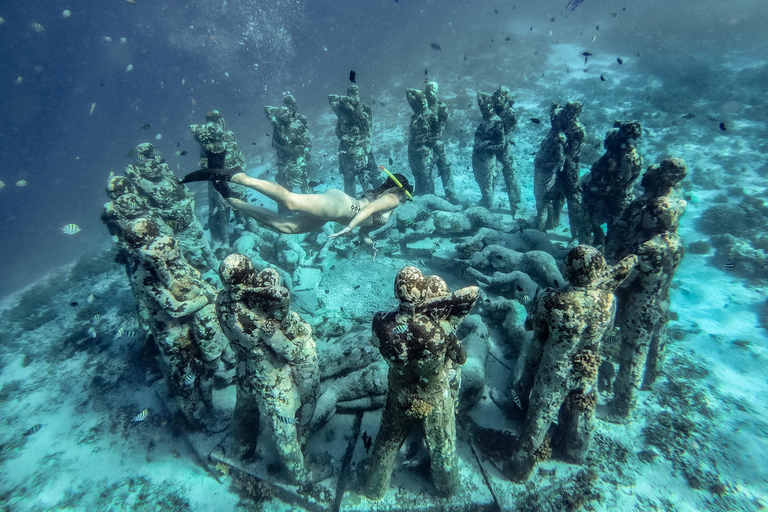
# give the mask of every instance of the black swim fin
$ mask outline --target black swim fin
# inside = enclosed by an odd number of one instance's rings
[[[239,166],[231,169],[201,169],[188,174],[182,179],[180,183],[185,183],[203,181],[230,181],[235,174],[242,173],[243,171]]]

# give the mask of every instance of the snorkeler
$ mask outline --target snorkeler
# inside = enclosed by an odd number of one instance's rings
[[[391,173],[382,166],[380,168],[388,175],[387,179],[379,188],[364,192],[359,200],[338,189],[329,189],[319,194],[304,194],[291,192],[282,186],[272,182],[247,176],[239,167],[231,169],[204,169],[193,172],[184,177],[180,183],[187,183],[197,181],[212,181],[215,187],[233,208],[280,232],[288,234],[305,233],[317,230],[330,221],[347,224],[345,228],[329,237],[334,238],[347,234],[357,227],[361,227],[360,238],[368,243],[372,243],[367,233],[386,224],[393,210],[403,202],[412,198],[413,187],[403,175]],[[260,192],[293,213],[288,216],[283,216],[269,209],[251,204],[230,196],[227,182],[239,184]]]

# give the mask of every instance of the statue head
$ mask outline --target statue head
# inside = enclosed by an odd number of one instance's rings
[[[147,246],[154,240],[160,236],[160,231],[159,227],[155,221],[151,219],[142,217],[137,219],[132,220],[126,224],[123,234],[124,242],[132,249],[137,249],[143,246]]]
[[[295,114],[297,107],[296,101],[294,96],[289,93],[285,93],[283,97],[283,104],[289,111],[291,115]]]
[[[147,211],[146,203],[137,195],[133,193],[127,193],[118,197],[114,201],[114,205],[116,210],[125,217],[130,218],[135,218],[144,215]]]
[[[641,184],[646,191],[650,194],[661,194],[670,188],[675,186],[687,176],[687,168],[685,163],[681,158],[670,157],[663,160],[661,164],[650,166],[644,174],[641,180]]]
[[[127,177],[121,176],[114,176],[108,181],[106,193],[112,200],[124,194],[131,193],[135,194],[138,191],[131,181]]]
[[[676,230],[679,225],[680,219],[686,209],[687,205],[686,201],[671,199],[665,196],[652,199],[643,215],[643,227],[655,234],[663,233],[672,230]]]
[[[409,309],[414,308],[424,303],[429,297],[429,289],[428,282],[423,274],[418,268],[411,266],[407,266],[400,270],[396,276],[394,290],[395,296],[400,302],[401,306]]]
[[[493,103],[491,95],[482,92],[478,92],[477,97],[478,106],[482,115],[483,119],[487,121],[491,119],[495,114],[493,107]]]
[[[408,102],[414,113],[420,113],[425,112],[428,108],[428,104],[427,99],[425,93],[416,89],[406,89],[406,97]]]
[[[585,286],[593,282],[605,272],[607,266],[604,258],[600,252],[593,247],[586,245],[580,245],[570,250],[566,257],[565,264],[566,265],[565,276],[572,286]]]
[[[242,254],[234,253],[226,257],[221,263],[219,269],[219,274],[223,285],[228,288],[232,286],[253,284],[255,277],[255,271],[252,263],[249,258]]]

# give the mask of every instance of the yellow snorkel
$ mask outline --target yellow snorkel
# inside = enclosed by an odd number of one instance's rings
[[[388,170],[382,165],[380,165],[380,169],[389,176],[398,187],[403,190],[408,200],[413,201],[413,198],[409,191],[405,189],[398,179]]]

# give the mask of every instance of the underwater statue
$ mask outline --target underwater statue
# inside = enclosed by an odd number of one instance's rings
[[[506,87],[501,87],[492,95],[480,92],[477,97],[478,105],[483,119],[476,129],[472,157],[473,173],[481,191],[481,206],[491,209],[494,201],[495,189],[499,170],[503,177],[513,217],[520,205],[520,186],[515,172],[512,148],[511,135],[517,123],[516,114],[513,107],[514,102],[511,98],[509,91]]]
[[[232,420],[232,430],[239,457],[247,458],[252,455],[256,445],[259,423],[259,408],[270,420],[280,459],[292,481],[301,484],[311,483],[311,475],[303,456],[302,447],[308,434],[308,427],[313,415],[319,380],[318,362],[311,328],[297,313],[290,310],[290,292],[282,285],[278,271],[268,268],[257,273],[249,259],[242,254],[231,254],[221,264],[220,277],[225,289],[219,293],[216,309],[223,329],[237,355],[237,401]]]
[[[283,93],[283,107],[265,106],[264,111],[267,118],[273,127],[271,146],[277,151],[277,173],[275,181],[287,189],[293,191],[296,187],[303,193],[311,192],[307,169],[310,159],[311,141],[309,135],[307,117],[296,112],[296,99],[289,93]]]
[[[584,146],[586,135],[585,129],[578,119],[582,111],[582,104],[578,102],[569,102],[562,106],[553,102],[550,111],[551,129],[543,141],[534,161],[534,193],[537,211],[535,227],[543,231],[551,230],[558,226],[563,207],[567,202],[571,238],[577,238],[579,233],[581,202],[581,190],[579,182],[579,165],[580,153]]]
[[[361,100],[359,88],[356,84],[349,87],[346,96],[332,95],[328,97],[331,108],[338,118],[334,134],[340,139],[339,150],[339,169],[344,181],[344,190],[347,195],[354,196],[356,192],[355,184],[356,179],[364,191],[370,189],[378,174],[371,143],[371,129],[373,112],[370,106]]]
[[[200,146],[200,155],[199,164],[202,169],[224,169],[237,168],[246,169],[247,162],[239,147],[234,133],[226,128],[226,123],[221,111],[213,110],[206,114],[206,123],[199,125],[189,125],[193,136]],[[229,242],[229,232],[230,210],[214,188],[208,186],[208,226],[213,241],[226,246]],[[249,230],[254,231],[257,227],[249,224],[253,222],[234,211],[237,223],[245,225]],[[231,191],[231,196],[247,202],[247,194],[239,187],[234,187]],[[213,270],[218,269],[218,261]]]
[[[152,144],[145,143],[137,146],[131,153],[137,160],[126,168],[126,175],[135,188],[137,195],[145,199],[150,209],[158,213],[169,227],[173,228],[173,236],[181,246],[187,261],[202,273],[217,269],[219,263],[212,251],[209,243],[203,232],[203,227],[195,215],[195,203],[193,194],[187,189],[179,184],[178,180]],[[123,185],[113,183],[113,194],[122,189]]]
[[[395,296],[400,302],[399,309],[389,312],[377,312],[374,316],[372,341],[376,345],[389,366],[387,399],[370,461],[369,471],[365,485],[365,493],[370,499],[377,500],[384,497],[388,489],[396,455],[411,430],[419,425],[423,427],[426,444],[430,452],[432,480],[442,496],[452,496],[457,490],[459,482],[455,415],[457,407],[460,378],[460,365],[466,361],[466,353],[455,333],[478,299],[480,290],[476,287],[467,287],[451,293],[443,280],[437,276],[424,276],[418,268],[408,266],[400,270],[395,278]]]
[[[527,411],[520,435],[512,456],[503,466],[503,473],[514,481],[525,481],[538,461],[545,460],[554,449],[565,459],[574,462],[583,462],[590,445],[595,426],[595,409],[597,398],[596,380],[600,361],[600,340],[613,323],[616,307],[615,290],[631,272],[637,261],[636,256],[629,256],[613,267],[608,266],[598,250],[589,246],[580,245],[569,251],[565,261],[568,286],[560,290],[548,289],[539,297],[524,325],[534,332],[534,341],[525,363],[536,370],[531,390],[521,394],[527,396]],[[550,426],[557,422],[552,439],[547,437]]]
[[[616,317],[616,324],[620,346],[618,357],[619,369],[614,385],[614,396],[608,407],[611,419],[621,421],[629,417],[636,404],[638,390],[641,384],[647,389],[651,386],[660,372],[665,348],[665,327],[669,317],[670,302],[669,297],[671,282],[684,254],[684,246],[681,238],[676,232],[686,207],[685,200],[676,200],[663,196],[652,200],[646,205],[642,214],[640,236],[647,240],[634,248],[638,258],[638,264],[626,283],[617,291],[619,305]]]
[[[590,171],[581,179],[582,203],[580,226],[578,237],[579,243],[598,246],[603,244],[606,236],[601,226],[607,223],[607,232],[611,231],[613,225],[633,199],[633,186],[642,171],[642,159],[637,151],[637,142],[642,132],[640,124],[635,121],[615,122],[614,128],[606,136],[604,143],[605,152],[598,161],[593,164]]]
[[[182,412],[191,425],[198,428],[216,426],[212,398],[214,378],[221,361],[230,366],[234,364],[234,356],[219,326],[214,307],[216,292],[214,287],[201,279],[200,273],[187,263],[182,254],[178,243],[174,238],[162,236],[158,225],[150,220],[141,218],[129,222],[124,229],[125,245],[132,251],[133,271],[132,278],[134,290],[138,293],[138,298],[149,313],[148,325],[161,355],[160,367],[173,396],[175,396]]]
[[[447,106],[438,100],[438,83],[429,81],[424,92],[414,89],[406,89],[406,98],[413,111],[411,119],[408,146],[408,155],[409,165],[415,179],[415,187],[419,194],[435,194],[435,189],[432,168],[436,166],[442,181],[446,198],[454,204],[458,202],[450,164],[447,159],[444,144],[442,138],[442,133],[447,121]]]

